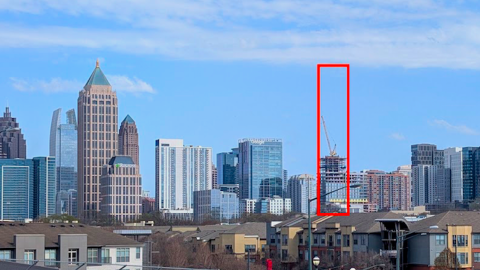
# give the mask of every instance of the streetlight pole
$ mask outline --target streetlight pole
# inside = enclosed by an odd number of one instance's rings
[[[310,205],[312,202],[317,200],[317,198],[314,198],[310,199],[310,183],[307,185],[308,189],[308,204],[307,208],[308,216],[307,214],[308,220],[308,270],[312,270],[312,266],[313,262],[311,257],[312,253],[311,236],[312,232],[311,231],[311,209]],[[332,191],[324,194],[320,196],[320,199],[338,191],[347,188],[347,186],[346,186],[339,188]],[[357,188],[362,186],[362,184],[354,184],[349,187],[351,188]]]

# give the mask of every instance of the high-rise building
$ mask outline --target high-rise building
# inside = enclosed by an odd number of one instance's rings
[[[237,197],[239,197],[240,191],[239,185],[237,184],[222,184],[224,185],[219,185],[219,187],[220,191],[233,193],[237,194]]]
[[[26,159],[26,141],[16,120],[17,119],[12,117],[8,107],[7,106],[2,118],[0,116],[0,159]]]
[[[235,193],[223,192],[217,189],[212,189],[210,190],[203,190],[194,192],[194,220],[199,223],[203,222],[207,220],[214,220],[220,222],[229,222],[239,217],[239,199]]]
[[[380,211],[403,210],[410,210],[411,204],[410,176],[398,171],[390,173],[386,173],[382,171],[374,170],[366,171],[366,181],[368,202],[371,204],[376,205]]]
[[[79,93],[78,104],[78,168],[81,168],[78,172],[78,214],[81,219],[86,220],[96,220],[98,212],[100,211],[100,178],[103,165],[107,165],[111,158],[117,154],[118,145],[118,103],[116,95],[107,79],[100,68],[98,60],[96,66],[90,77],[84,87]]]
[[[214,164],[212,164],[212,188],[214,189],[218,189],[218,173],[216,168]]]
[[[288,171],[284,169],[283,172],[283,193],[282,197],[286,197],[287,196],[288,180],[289,180],[288,177]]]
[[[305,174],[300,175],[295,175],[291,177],[288,182],[287,197],[291,199],[293,212],[302,213],[308,214],[308,200],[317,197],[317,182],[315,177],[311,175]],[[311,213],[316,213],[316,207],[317,209],[316,201],[310,202],[310,207]]]
[[[241,216],[255,213],[255,209],[257,201],[256,199],[241,199],[240,202],[240,214]]]
[[[128,114],[122,122],[120,127],[118,141],[119,139],[119,150],[118,154],[121,155],[131,156],[135,164],[139,165],[139,144],[138,133],[135,121]]]
[[[210,147],[192,146],[184,146],[182,139],[158,139],[156,142],[156,176],[155,180],[156,188],[156,202],[158,210],[165,209],[173,210],[182,209],[193,209],[193,192],[195,191],[212,189],[212,150]]]
[[[453,148],[448,148],[444,150],[444,157],[445,175],[446,179],[449,179],[451,189],[450,196],[450,200],[453,202],[457,201],[459,202],[463,201],[463,167],[462,148],[458,147],[451,147]]]
[[[34,170],[33,161],[30,159],[0,159],[0,220],[10,220],[23,221],[26,219],[34,219]]]
[[[238,148],[233,148],[231,152],[223,152],[217,154],[217,173],[218,185],[229,184],[236,184],[236,169],[238,162]]]
[[[324,195],[333,190],[331,188],[338,188],[346,185],[346,158],[341,157],[337,156],[326,156],[321,158],[320,167],[320,205],[320,211],[325,213],[328,212],[326,208],[330,198]],[[342,198],[347,198],[344,193]]]
[[[139,167],[130,156],[117,156],[112,157],[108,165],[104,165],[102,169],[101,184],[101,216],[105,215],[107,218],[122,222],[132,221],[138,219],[142,212],[142,202],[141,197],[142,193],[141,182],[141,176],[139,172]]]
[[[462,147],[462,159],[463,189],[463,201],[472,201],[480,197],[480,150],[479,152],[480,147]]]
[[[282,140],[278,139],[241,139],[239,142],[239,151],[238,174],[241,193],[240,199],[257,199],[276,196],[283,196],[283,174],[282,151]]]
[[[61,109],[57,109],[53,114],[51,127],[50,140],[50,151],[53,155],[55,157],[56,165],[57,192],[62,193],[57,195],[57,214],[66,214],[73,215],[77,212],[77,208],[73,210],[73,206],[77,203],[71,200],[76,199],[77,181],[77,127],[75,117],[75,111],[72,109],[67,112],[67,124],[61,124]],[[71,210],[68,212],[64,211]]]
[[[437,145],[427,144],[417,144],[411,146],[411,150],[413,193],[413,206],[418,206],[428,204],[444,204],[448,202],[450,191],[449,179],[445,177],[445,162],[443,150],[437,150]]]
[[[34,195],[34,210],[33,215],[35,218],[40,217],[47,217],[56,213],[57,184],[56,175],[55,161],[55,157],[33,157],[34,179]]]

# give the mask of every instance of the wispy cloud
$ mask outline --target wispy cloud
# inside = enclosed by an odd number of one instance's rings
[[[12,77],[10,79],[12,87],[18,91],[27,92],[35,92],[35,91],[47,93],[79,92],[85,84],[77,80],[68,80],[60,78],[55,78],[48,80],[28,80]],[[155,93],[156,91],[151,85],[144,81],[135,77],[131,78],[127,76],[119,75],[107,75],[107,77],[112,86],[113,90],[132,94]]]
[[[124,53],[160,55],[174,58],[194,60],[246,60],[295,63],[344,62],[367,66],[436,67],[459,68],[480,68],[480,26],[480,15],[470,11],[468,7],[460,2],[451,3],[426,0],[359,1],[349,0],[330,1],[288,0],[271,1],[261,0],[229,1],[225,0],[207,1],[180,0],[176,1],[119,1],[108,0],[100,1],[24,0],[19,2],[0,1],[0,11],[47,16],[51,13],[62,13],[77,19],[85,17],[103,21],[101,28],[94,22],[90,27],[87,21],[82,27],[74,26],[34,25],[0,23],[0,47],[27,48],[57,47],[106,49]]]
[[[397,140],[401,141],[406,139],[406,138],[403,134],[395,132],[395,133],[390,134],[390,136],[389,137],[395,140]]]
[[[443,128],[447,130],[463,134],[470,135],[479,135],[480,133],[477,131],[465,125],[454,125],[444,120],[440,120],[436,119],[437,120],[433,120],[431,124],[438,127]]]

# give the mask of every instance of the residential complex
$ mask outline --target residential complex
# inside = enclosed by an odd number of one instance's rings
[[[112,157],[117,154],[118,144],[118,103],[116,92],[112,90],[112,87],[103,73],[97,60],[96,66],[90,77],[84,87],[79,93],[77,110],[78,114],[78,169],[78,206],[78,215],[84,220],[96,220],[100,209],[100,178],[102,171],[102,167],[108,163]]]
[[[195,191],[212,189],[212,149],[208,147],[194,146],[184,146],[182,139],[158,139],[156,142],[156,171],[155,175],[156,195],[155,199],[157,205],[157,209],[167,209],[171,210],[186,209],[194,209],[193,192]]]
[[[366,183],[368,198],[367,197],[369,203],[375,205],[377,209],[382,211],[399,210],[410,210],[411,206],[411,198],[410,177],[407,175],[398,171],[387,173],[376,170],[366,171],[365,178],[366,176]]]

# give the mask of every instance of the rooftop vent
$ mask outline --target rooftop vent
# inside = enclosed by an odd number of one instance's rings
[[[18,224],[21,226],[25,226],[25,224],[23,223]]]
[[[54,228],[55,227],[57,226],[55,225],[50,225],[50,227]]]
[[[15,226],[15,224],[13,223],[8,224],[11,226]]]
[[[59,226],[64,227],[66,226],[63,224]]]

